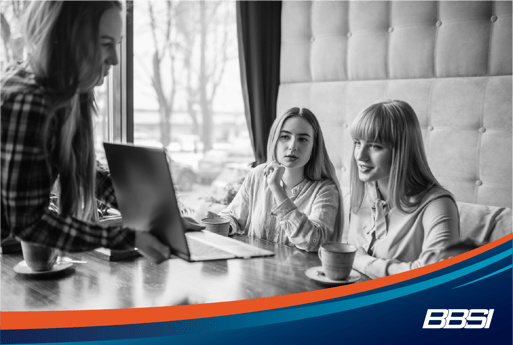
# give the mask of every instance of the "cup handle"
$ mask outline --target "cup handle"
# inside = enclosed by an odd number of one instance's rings
[[[60,251],[56,249],[54,249],[53,248],[52,253],[50,260],[51,261],[55,262],[58,258],[60,253]]]
[[[321,248],[319,248],[318,252],[318,256],[321,261],[322,261]]]

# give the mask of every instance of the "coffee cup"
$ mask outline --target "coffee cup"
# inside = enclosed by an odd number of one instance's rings
[[[33,271],[38,272],[43,271],[47,271],[51,270],[55,263],[57,259],[58,254],[57,250],[37,244],[21,241],[21,245],[24,259],[28,267]]]
[[[318,252],[319,258],[321,259],[324,272],[327,277],[332,280],[343,280],[347,279],[351,272],[357,248],[347,243],[328,242],[321,246]]]
[[[220,218],[205,218],[201,219],[201,223],[205,226],[205,230],[212,231],[210,232],[216,233],[223,236],[228,236],[229,234],[230,227],[230,223],[229,219],[222,217],[218,217]]]

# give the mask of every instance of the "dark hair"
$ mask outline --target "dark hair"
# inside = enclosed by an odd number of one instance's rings
[[[28,60],[40,84],[44,86],[46,90],[54,93],[54,97],[61,99],[70,99],[79,90],[91,90],[103,76],[97,67],[102,65],[99,32],[99,23],[104,12],[113,7],[121,9],[121,3],[117,1],[35,1],[30,4],[24,17],[24,35],[27,45]]]
[[[94,98],[92,91],[94,87],[103,78],[99,26],[102,15],[111,8],[122,9],[120,1],[32,1],[26,10],[22,23],[22,30],[28,57],[28,63],[34,73],[36,80],[43,88],[48,101],[48,115],[42,131],[48,163],[51,155],[56,159],[55,166],[47,168],[57,170],[59,175],[59,206],[61,213],[74,215],[83,219],[96,218],[95,185],[95,173],[96,165],[94,151],[93,126]]]

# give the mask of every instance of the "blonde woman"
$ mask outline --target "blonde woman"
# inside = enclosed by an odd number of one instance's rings
[[[428,165],[424,149],[420,127],[416,114],[408,103],[398,100],[392,100],[372,105],[359,114],[352,124],[351,132],[354,142],[354,148],[351,166],[351,208],[348,242],[358,247],[354,267],[359,271],[373,278],[381,277],[409,270],[426,265],[431,261],[438,251],[459,239],[459,217],[457,207],[453,196],[437,182]]]
[[[25,14],[23,30],[28,58],[26,62],[12,67],[2,75],[1,87],[1,214],[2,240],[12,235],[22,240],[70,252],[90,250],[99,247],[108,247],[114,249],[127,249],[135,247],[154,262],[160,262],[169,257],[170,249],[147,232],[135,232],[123,226],[101,227],[95,223],[97,216],[96,197],[116,208],[117,204],[109,173],[95,161],[93,134],[94,101],[93,88],[102,83],[110,68],[118,63],[117,46],[121,39],[122,20],[120,1],[33,1]],[[59,212],[49,211],[50,193],[56,181],[59,193]]]
[[[314,114],[306,108],[291,108],[275,120],[271,129],[267,147],[268,163],[257,166],[249,173],[233,201],[221,214],[231,219],[231,233],[240,233],[295,247],[307,251],[317,251],[320,245],[328,241],[340,241],[342,225],[342,203],[340,190],[333,166],[328,156],[320,126]]]

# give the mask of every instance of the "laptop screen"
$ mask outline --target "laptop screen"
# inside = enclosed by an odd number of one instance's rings
[[[182,222],[170,171],[166,151],[162,148],[149,148],[123,144],[103,143],[119,207],[122,215],[123,223],[134,230],[149,231],[162,242],[170,247],[172,254],[188,260],[190,255],[185,236],[185,229]]]

